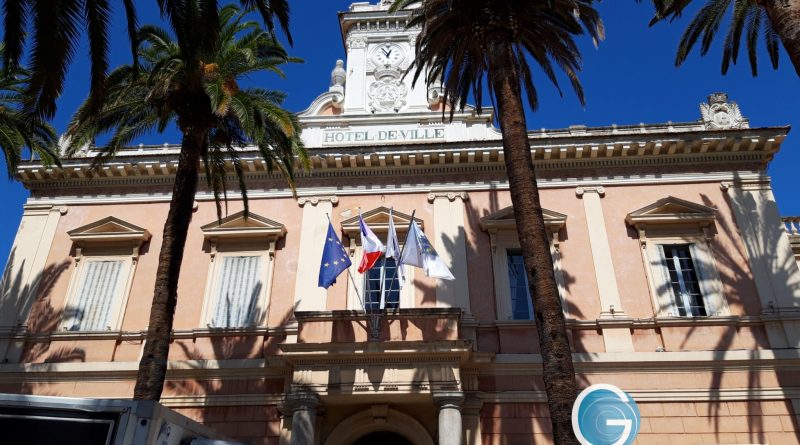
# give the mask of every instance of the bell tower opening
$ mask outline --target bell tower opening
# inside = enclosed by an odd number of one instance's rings
[[[376,431],[365,435],[353,442],[353,445],[413,445],[411,441],[396,433],[388,431]]]

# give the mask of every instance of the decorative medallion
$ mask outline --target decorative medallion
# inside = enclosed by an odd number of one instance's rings
[[[708,96],[708,103],[701,103],[700,107],[702,115],[702,119],[706,129],[728,129],[749,128],[747,120],[743,118],[738,105],[734,102],[729,101],[726,93],[715,93]]]
[[[398,78],[391,76],[384,76],[371,83],[368,89],[368,94],[370,101],[370,108],[373,113],[378,112],[392,111],[397,112],[406,105],[406,98],[408,91],[407,86]]]

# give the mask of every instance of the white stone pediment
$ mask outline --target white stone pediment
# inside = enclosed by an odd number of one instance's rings
[[[79,244],[103,242],[108,243],[114,243],[131,241],[139,243],[145,242],[149,240],[151,235],[148,230],[113,216],[110,216],[66,232],[72,241]]]
[[[390,214],[390,208],[383,206],[361,213],[366,224],[375,232],[384,232],[388,231]],[[411,219],[411,215],[395,210],[392,213],[392,217],[397,233],[406,232],[409,226]],[[343,232],[351,238],[358,237],[360,231],[358,215],[342,221],[341,225]],[[423,229],[423,221],[419,218],[414,218],[420,228]]]
[[[626,223],[630,225],[638,227],[650,224],[693,224],[704,226],[711,224],[715,218],[715,210],[710,207],[670,196],[669,196],[630,213],[626,217]]]
[[[224,218],[220,221],[215,221],[201,227],[205,237],[213,242],[222,239],[249,238],[269,238],[274,240],[284,236],[286,232],[285,225],[251,212],[245,219],[244,211],[240,211]]]
[[[494,232],[501,230],[516,230],[516,223],[513,206],[509,206],[481,218],[481,226],[485,231]],[[542,209],[546,227],[552,232],[556,233],[566,224],[567,215],[547,209]]]

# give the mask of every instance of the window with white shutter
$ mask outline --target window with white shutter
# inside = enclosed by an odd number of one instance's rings
[[[217,285],[214,293],[215,299],[209,323],[211,327],[244,327],[256,323],[261,310],[259,304],[263,286],[262,275],[264,255],[231,255],[220,257],[218,268]]]
[[[121,259],[86,259],[80,271],[77,288],[71,302],[65,309],[65,329],[75,331],[97,331],[114,329],[122,295],[124,291],[129,272],[128,262]]]
[[[626,223],[637,230],[644,268],[653,299],[654,314],[658,317],[699,317],[725,315],[729,314],[713,252],[714,226],[717,212],[715,208],[674,197],[668,196],[628,214],[625,219]]]

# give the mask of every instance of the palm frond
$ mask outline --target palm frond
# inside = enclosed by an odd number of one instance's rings
[[[680,38],[675,60],[676,67],[682,65],[696,45],[699,40],[701,57],[706,55],[726,18],[730,17],[723,42],[721,73],[726,75],[731,65],[736,65],[743,38],[746,45],[749,64],[753,77],[758,75],[758,48],[759,36],[763,34],[765,44],[773,69],[778,67],[779,41],[766,14],[763,4],[760,0],[705,0],[705,2],[692,19]],[[651,22],[651,26],[668,18],[672,21],[680,17],[693,0],[652,0],[656,12]],[[694,3],[700,3],[700,0],[695,0]]]
[[[580,101],[584,102],[583,90],[578,77],[581,66],[581,56],[574,39],[584,33],[597,42],[604,38],[605,31],[598,13],[592,6],[594,0],[559,0],[532,2],[521,2],[510,0],[396,0],[389,10],[413,7],[408,27],[418,26],[422,28],[416,44],[417,56],[409,70],[413,73],[412,82],[416,83],[422,76],[429,85],[441,83],[446,104],[452,118],[456,109],[463,109],[470,98],[478,112],[482,111],[485,87],[483,83],[490,79],[511,75],[519,79],[528,101],[535,109],[539,103],[532,61],[561,94],[556,67],[565,74]],[[508,63],[498,61],[500,51],[511,55]],[[494,99],[494,92],[489,84],[489,96]]]
[[[282,74],[280,65],[294,61],[272,34],[259,28],[256,22],[247,19],[249,13],[234,6],[223,7],[219,12],[209,10],[217,2],[202,0],[169,1],[161,0],[162,13],[170,16],[171,32],[151,25],[142,26],[137,33],[138,66],[126,65],[108,73],[103,86],[106,94],[102,107],[96,111],[88,100],[75,113],[67,131],[66,152],[71,155],[103,134],[109,137],[108,143],[99,149],[93,164],[96,168],[147,132],[164,131],[171,122],[176,122],[184,133],[196,131],[194,123],[201,122],[205,127],[207,143],[200,154],[207,184],[216,198],[218,217],[226,210],[231,170],[236,175],[237,187],[247,205],[246,175],[241,166],[241,152],[248,147],[257,147],[269,170],[282,172],[293,191],[296,168],[310,168],[309,159],[299,138],[300,128],[296,116],[281,107],[286,94],[268,89],[239,87],[238,81],[252,72],[269,71]],[[214,38],[205,42],[188,42],[196,32],[203,32]],[[216,21],[213,31],[197,24],[212,19]]]

